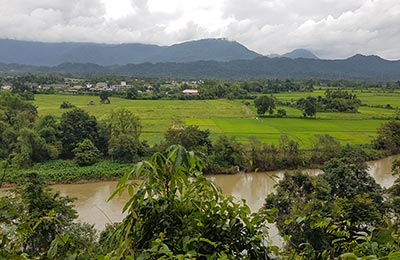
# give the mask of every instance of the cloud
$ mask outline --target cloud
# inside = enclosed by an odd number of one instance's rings
[[[400,25],[400,2],[396,0],[269,0],[201,0],[196,1],[178,0],[42,0],[30,1],[26,0],[0,0],[0,38],[57,42],[62,41],[98,42],[107,43],[136,42],[166,45],[189,40],[214,37],[227,37],[240,42],[250,48],[263,54],[288,52],[295,48],[307,48],[324,58],[345,58],[356,53],[377,54],[390,59],[400,59]]]

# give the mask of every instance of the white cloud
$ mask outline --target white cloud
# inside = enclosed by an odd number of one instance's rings
[[[280,0],[168,0],[34,0],[0,0],[0,38],[6,38],[45,41],[74,41],[118,43],[123,42],[139,42],[165,45],[189,40],[212,37],[227,37],[240,42],[250,48],[263,54],[287,52],[295,48],[306,48],[325,58],[347,57],[359,52],[366,54],[377,54],[390,59],[400,59],[400,2],[396,0]]]

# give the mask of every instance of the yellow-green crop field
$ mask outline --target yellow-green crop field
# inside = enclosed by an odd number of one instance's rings
[[[372,138],[376,135],[376,129],[383,123],[394,117],[395,110],[371,107],[359,107],[359,113],[317,113],[316,119],[303,119],[301,110],[289,107],[283,107],[287,112],[287,118],[257,118],[253,105],[248,106],[242,101],[222,100],[199,100],[193,101],[171,100],[133,100],[111,97],[111,104],[100,104],[98,96],[58,95],[35,95],[34,103],[38,108],[39,116],[48,115],[54,115],[58,117],[68,110],[58,108],[63,101],[67,101],[93,115],[99,120],[106,120],[112,109],[125,108],[131,111],[140,118],[143,126],[142,139],[154,144],[162,140],[164,132],[169,128],[174,120],[181,120],[187,125],[197,125],[204,129],[210,129],[213,139],[220,135],[235,136],[240,142],[248,142],[250,138],[256,138],[261,141],[272,143],[278,143],[281,135],[285,134],[299,142],[305,148],[309,147],[315,135],[329,134],[336,138],[343,143],[359,144],[370,143]],[[394,107],[400,107],[400,93],[383,93],[355,92],[364,104],[377,105],[383,105],[390,104]],[[309,93],[287,93],[274,95],[279,100],[285,101],[296,100],[307,95],[322,96],[324,91],[317,91]],[[94,101],[95,105],[88,105],[89,101]]]

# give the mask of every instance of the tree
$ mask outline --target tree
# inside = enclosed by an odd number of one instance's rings
[[[303,115],[305,116],[303,117],[307,117],[307,116],[311,117],[316,115],[316,99],[317,98],[308,96],[305,100],[303,109],[304,109]]]
[[[208,130],[200,130],[198,126],[191,125],[189,126],[176,126],[169,128],[165,134],[164,138],[167,146],[177,144],[181,145],[187,149],[200,152],[207,154],[212,150],[212,144],[210,138],[209,139],[210,131]]]
[[[37,108],[33,105],[23,100],[18,96],[12,94],[8,92],[0,92],[0,113],[1,121],[5,122],[7,125],[11,126],[15,129],[19,129],[21,128],[30,126],[34,122],[37,117]]]
[[[285,109],[278,109],[277,112],[277,116],[280,117],[286,117],[287,113]]]
[[[382,124],[378,130],[378,135],[373,141],[373,143],[376,149],[383,149],[388,150],[391,154],[396,154],[400,152],[400,122],[396,121],[393,121]]]
[[[126,92],[126,98],[129,99],[133,100],[138,98],[139,94],[137,88],[135,87],[131,87],[127,89]]]
[[[276,208],[276,223],[280,233],[288,239],[287,250],[290,255],[298,254],[307,259],[334,259],[343,253],[354,250],[357,239],[360,235],[373,229],[383,227],[386,210],[383,203],[382,189],[368,173],[366,166],[348,158],[330,160],[323,168],[323,173],[317,176],[310,176],[299,172],[294,174],[285,174],[284,178],[280,181],[275,192],[267,197],[265,207],[269,209]]]
[[[40,136],[35,130],[26,128],[22,128],[18,133],[17,140],[14,144],[14,148],[12,152],[13,157],[12,162],[14,166],[19,167],[23,167],[30,166],[34,162],[41,162],[46,160],[50,157],[48,151],[45,139]]]
[[[243,168],[244,164],[244,148],[234,137],[230,138],[224,136],[220,136],[216,141],[213,146],[213,162],[219,167],[224,168],[228,168],[236,166]]]
[[[89,139],[95,144],[98,138],[97,127],[97,122],[95,117],[90,115],[82,109],[76,108],[63,114],[62,114],[60,123],[61,139],[63,149],[62,154],[63,156],[68,158],[73,156],[72,150],[76,148],[78,144],[84,140]]]
[[[131,112],[126,109],[119,109],[112,112],[109,121],[108,126],[110,133],[110,138],[109,142],[108,151],[109,155],[115,160],[123,162],[131,162],[144,154],[144,148],[142,144],[139,139],[140,137],[142,126],[141,126],[139,118],[137,117]]]
[[[271,96],[260,96],[255,99],[254,103],[257,110],[257,112],[259,115],[263,115],[268,111],[270,115],[273,114],[273,111],[275,107],[275,98]]]
[[[75,156],[75,160],[78,165],[81,166],[87,166],[92,165],[97,162],[98,162],[101,156],[101,153],[93,143],[93,142],[88,139],[86,139],[80,143],[76,148],[72,150]]]
[[[327,134],[323,135],[316,135],[315,138],[313,146],[312,155],[312,161],[319,164],[326,162],[332,158],[340,156],[342,150],[340,142],[335,139],[331,136]]]
[[[100,102],[104,104],[110,104],[110,102],[109,98],[111,95],[112,94],[108,91],[101,91],[100,94]]]
[[[35,259],[44,258],[57,237],[62,238],[69,226],[75,225],[71,222],[77,218],[76,212],[72,206],[73,199],[67,197],[63,197],[56,193],[51,193],[49,188],[46,187],[37,173],[29,173],[26,177],[26,183],[23,188],[14,190],[10,196],[0,197],[0,224],[2,228],[0,234],[0,258],[11,259],[20,259],[21,255],[25,254],[28,259]]]
[[[235,203],[232,197],[226,197],[222,194],[220,189],[202,175],[203,166],[193,152],[188,152],[181,146],[172,146],[163,153],[155,153],[149,161],[144,161],[136,164],[133,170],[122,177],[113,196],[128,190],[131,198],[124,207],[127,215],[114,233],[114,240],[119,246],[108,255],[114,259],[224,259],[268,259],[269,248],[266,242],[266,235],[261,228],[265,223],[262,215],[255,217],[250,214],[250,210],[246,205]],[[144,179],[138,188],[128,180],[133,177]]]
[[[76,106],[67,101],[63,101],[60,105],[60,109],[63,109],[76,108]]]
[[[12,88],[11,92],[20,96],[22,99],[27,100],[34,100],[34,95],[33,91],[31,87],[27,86],[22,82],[18,81],[15,81]]]

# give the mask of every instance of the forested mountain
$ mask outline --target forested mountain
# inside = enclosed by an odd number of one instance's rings
[[[310,51],[303,49],[298,49],[286,54],[267,57],[254,52],[237,42],[224,39],[204,39],[167,46],[162,46],[143,44],[113,44],[75,43],[49,43],[8,40],[0,40],[0,73],[55,73],[81,75],[90,74],[111,74],[138,77],[187,78],[249,79],[262,78],[336,78],[374,80],[400,80],[400,61],[389,61],[376,56],[366,56],[358,54],[347,59],[337,60],[321,60]]]
[[[106,44],[84,43],[52,43],[34,42],[11,40],[0,40],[0,62],[5,63],[11,63],[40,66],[56,66],[63,63],[91,63],[105,66],[116,65],[135,64],[149,62],[153,63],[164,62],[189,62],[205,60],[226,61],[244,59],[252,59],[261,56],[235,41],[230,41],[223,39],[205,39],[201,40],[181,43],[170,46],[162,46],[136,43],[128,44]]]
[[[367,56],[357,55],[348,59],[342,60],[324,60],[277,58],[257,58],[253,60],[241,60],[225,62],[209,61],[203,61],[184,63],[159,63],[153,64],[149,63],[135,64],[130,64],[122,66],[110,66],[106,67],[94,64],[66,63],[53,67],[43,67],[27,66],[14,64],[8,65],[4,64],[0,64],[0,73],[55,73],[81,75],[94,74],[110,74],[140,77],[181,78],[191,79],[200,78],[233,79],[281,78],[327,78],[336,79],[340,78],[347,79],[382,80],[400,80],[400,61],[388,61],[375,56]]]

